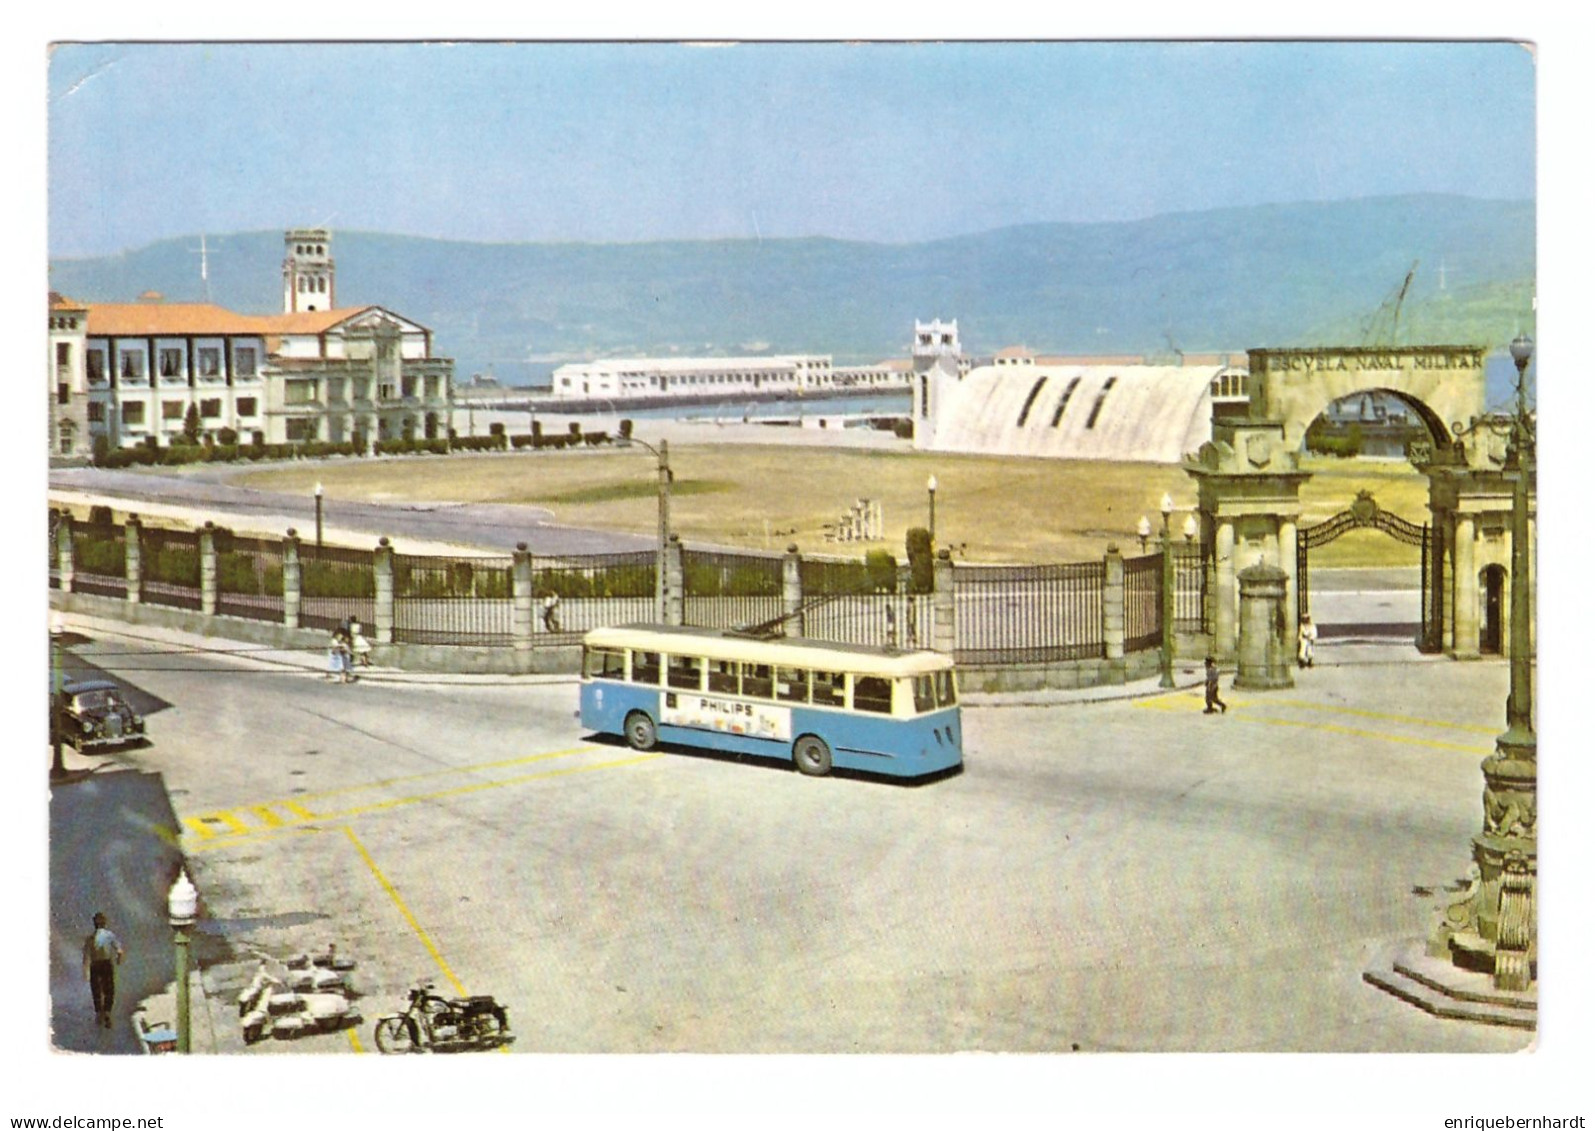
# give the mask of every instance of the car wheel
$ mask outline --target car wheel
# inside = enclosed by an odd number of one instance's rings
[[[652,750],[657,742],[657,729],[652,719],[645,712],[635,711],[627,715],[624,725],[624,731],[627,742],[632,748],[642,751]]]
[[[832,756],[828,745],[821,739],[812,735],[804,735],[798,739],[794,746],[794,761],[797,767],[802,773],[813,776],[823,776],[829,773],[832,767]]]

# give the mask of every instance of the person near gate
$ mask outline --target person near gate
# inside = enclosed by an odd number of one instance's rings
[[[542,619],[545,630],[551,632],[559,632],[558,609],[560,601],[559,595],[554,590],[550,590],[546,593],[542,606]]]
[[[1313,666],[1314,647],[1319,633],[1308,614],[1301,617],[1298,635],[1298,666],[1305,668]]]
[[[1205,714],[1220,713],[1227,712],[1227,705],[1219,697],[1219,674],[1214,657],[1208,655],[1205,660]]]
[[[108,927],[104,912],[96,912],[92,918],[93,930],[85,939],[83,946],[83,965],[85,978],[89,983],[96,1014],[96,1025],[107,1029],[112,1027],[111,1015],[115,992],[115,966],[123,961],[125,950],[119,938]]]

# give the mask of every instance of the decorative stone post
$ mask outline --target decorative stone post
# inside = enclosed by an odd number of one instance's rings
[[[1234,521],[1226,516],[1215,520],[1214,587],[1207,598],[1213,602],[1214,626],[1213,652],[1222,661],[1235,655],[1236,627],[1234,596],[1236,589],[1235,550],[1236,542]]]
[[[783,612],[786,616],[786,635],[801,637],[805,635],[805,624],[802,612],[803,594],[801,575],[801,557],[796,544],[789,544],[782,560],[782,586]]]
[[[1102,629],[1105,659],[1111,664],[1122,664],[1125,654],[1126,611],[1125,602],[1125,570],[1123,556],[1116,544],[1109,544],[1104,559],[1105,570],[1104,587],[1102,601]]]
[[[1289,632],[1295,618],[1286,616],[1287,574],[1276,567],[1260,564],[1239,572],[1240,600],[1236,687],[1248,689],[1274,689],[1294,686],[1293,668],[1294,654]]]
[[[957,639],[956,624],[955,573],[949,549],[937,550],[933,573],[934,585],[932,604],[932,636],[931,643],[933,650],[949,655],[954,653]]]
[[[214,616],[216,611],[218,589],[217,580],[217,560],[214,522],[206,521],[199,534],[201,613],[206,616]]]
[[[534,621],[534,602],[532,557],[526,542],[518,542],[513,555],[512,576],[512,623],[513,645],[520,663],[529,657],[533,643]]]
[[[389,539],[383,535],[379,540],[374,557],[374,586],[375,592],[374,613],[377,644],[392,644],[394,639],[394,591],[393,552]]]
[[[297,630],[300,626],[302,597],[302,570],[299,549],[300,543],[295,529],[289,528],[283,543],[283,591],[284,627]]]
[[[140,604],[142,592],[142,524],[136,514],[129,514],[124,528],[125,550],[126,599],[129,604]]]
[[[665,623],[674,626],[684,625],[684,575],[683,554],[679,536],[672,532],[669,536],[666,547],[664,589]]]
[[[62,593],[72,593],[74,583],[75,557],[73,536],[74,522],[71,512],[63,509],[60,513],[55,527],[56,535],[56,550],[60,589]]]
[[[1469,514],[1457,514],[1455,524],[1455,544],[1453,582],[1454,657],[1460,659],[1479,658],[1479,612],[1478,577],[1475,562],[1475,519]]]

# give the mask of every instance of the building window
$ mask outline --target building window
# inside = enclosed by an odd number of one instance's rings
[[[172,378],[179,377],[182,373],[182,350],[174,348],[162,348],[159,355],[159,367],[160,375],[164,378]]]
[[[208,398],[200,400],[200,415],[207,419],[215,419],[221,417],[221,398]]]
[[[105,359],[105,352],[100,349],[89,349],[86,354],[87,372],[89,381],[100,383],[106,380]]]
[[[256,372],[257,360],[256,350],[251,347],[239,347],[234,351],[235,369],[236,373],[241,376],[254,376]]]
[[[415,378],[407,376],[401,379],[402,395],[407,398],[415,396]]]
[[[63,343],[56,343],[56,360],[58,367],[63,367],[70,366],[71,362],[71,343]]]
[[[254,417],[257,412],[257,403],[255,397],[241,397],[237,399],[236,408],[237,415],[241,417]]]
[[[220,369],[220,350],[214,347],[205,347],[198,350],[199,371],[201,376],[208,377],[218,376]]]
[[[90,423],[103,423],[105,419],[105,406],[103,402],[91,401],[87,406],[87,418]]]
[[[185,415],[185,407],[183,401],[162,401],[162,419],[166,421],[182,421]]]
[[[138,351],[129,351],[121,354],[121,375],[124,379],[132,381],[141,381],[144,375],[144,355]]]
[[[145,418],[145,404],[141,401],[132,401],[122,404],[121,409],[122,424],[132,426],[139,426],[144,424]]]
[[[287,383],[285,387],[285,403],[292,404],[305,404],[314,403],[316,399],[316,383],[313,379],[305,381],[295,381]]]
[[[71,391],[69,382],[59,382],[57,388],[57,401],[58,405],[67,405],[71,403]]]
[[[315,440],[317,420],[300,418],[286,421],[286,437],[289,442],[306,442]]]

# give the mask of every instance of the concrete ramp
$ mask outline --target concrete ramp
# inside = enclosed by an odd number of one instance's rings
[[[1214,366],[1075,366],[982,367],[942,386],[931,450],[1133,462],[1177,462],[1211,437],[1211,383],[1225,368]]]

